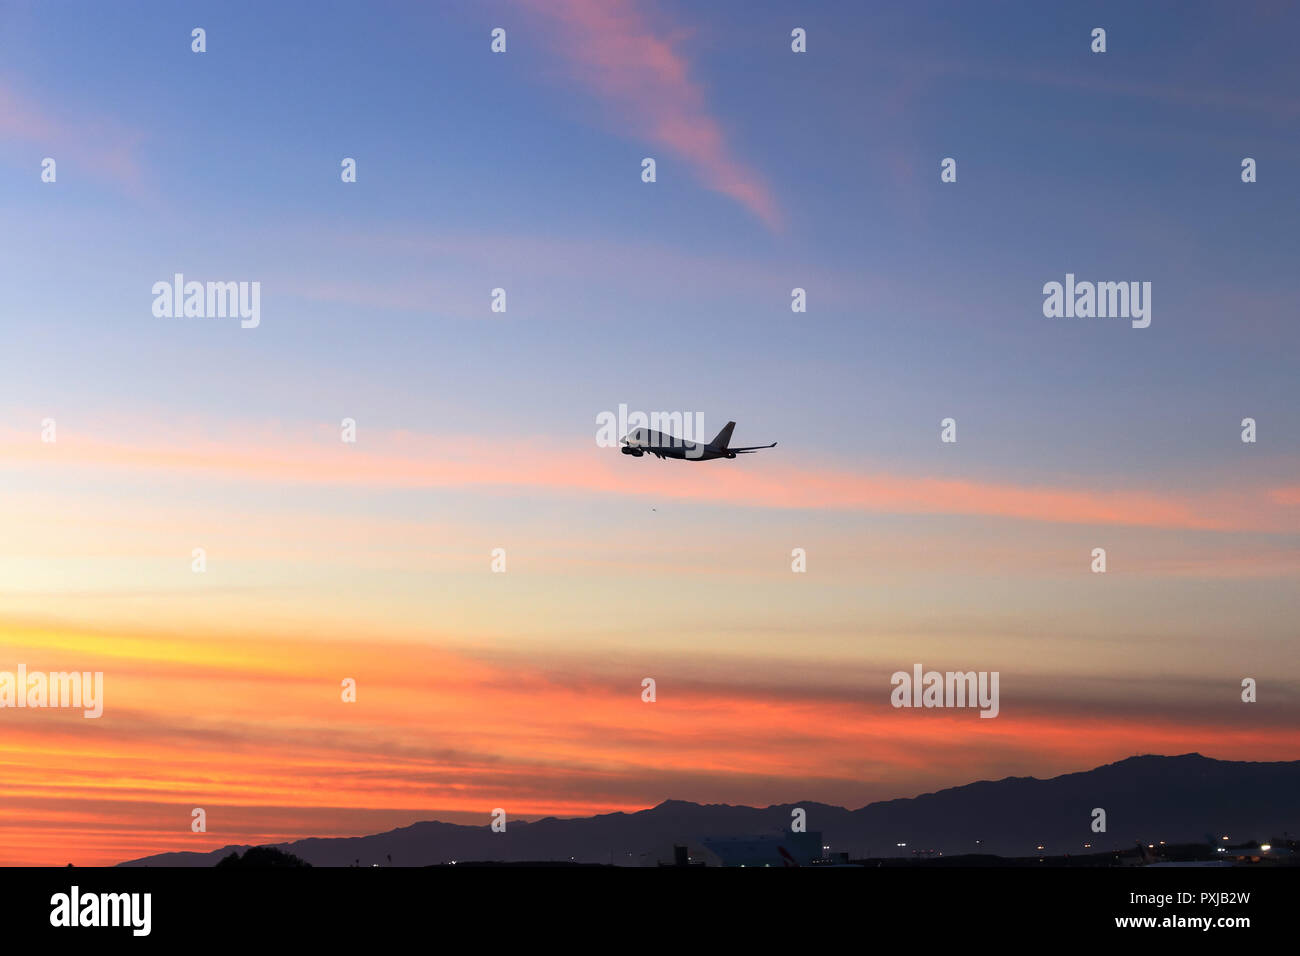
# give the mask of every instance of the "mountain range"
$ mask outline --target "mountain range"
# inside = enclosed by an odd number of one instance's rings
[[[1135,841],[1181,843],[1228,835],[1235,841],[1264,840],[1300,829],[1300,762],[1245,762],[1217,760],[1194,753],[1176,756],[1140,755],[1089,770],[1045,779],[1018,777],[976,782],[914,797],[872,803],[857,810],[808,801],[759,808],[669,800],[649,809],[576,818],[546,818],[528,822],[510,820],[504,833],[488,827],[428,821],[369,836],[307,839],[274,845],[316,866],[429,865],[459,861],[567,861],[645,865],[671,861],[673,844],[689,844],[695,858],[707,841],[722,838],[776,839],[790,826],[795,808],[805,810],[807,831],[820,831],[825,846],[859,857],[907,856],[917,850],[936,850],[948,855],[977,853],[1013,856],[1091,852],[1133,847]],[[125,862],[121,866],[211,866],[243,846],[228,846],[209,852],[169,852]],[[1105,811],[1106,832],[1092,831],[1097,807]]]

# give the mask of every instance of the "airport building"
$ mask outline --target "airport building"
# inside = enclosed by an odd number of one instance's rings
[[[725,866],[783,866],[796,865],[803,866],[821,860],[823,856],[822,832],[818,831],[796,832],[788,829],[780,834],[704,838],[701,842]]]

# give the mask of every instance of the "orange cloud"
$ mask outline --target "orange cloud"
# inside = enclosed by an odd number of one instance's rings
[[[629,132],[663,145],[691,164],[706,185],[741,204],[770,228],[779,229],[780,217],[776,202],[759,175],[734,156],[718,121],[709,113],[703,92],[691,78],[688,62],[674,47],[672,36],[651,26],[649,15],[633,0],[520,0],[532,10],[555,21],[557,45],[572,66],[576,77],[594,93],[610,102],[620,119],[634,123]]]
[[[594,659],[482,654],[371,640],[349,643],[212,635],[196,638],[0,627],[8,669],[21,660],[32,668],[104,670],[105,711],[99,721],[61,710],[5,710],[0,752],[0,842],[8,864],[110,863],[168,849],[211,849],[225,844],[371,832],[434,817],[482,824],[493,806],[507,806],[519,818],[641,809],[667,798],[756,803],[812,798],[853,805],[999,774],[1064,772],[1131,755],[1138,727],[1143,751],[1227,753],[1235,759],[1274,759],[1294,751],[1293,715],[1286,711],[1240,724],[1225,707],[1168,700],[1157,710],[1145,694],[1129,705],[1094,696],[1074,699],[1041,686],[1036,699],[1024,699],[1024,680],[1004,682],[1002,716],[982,721],[974,713],[898,711],[888,706],[887,670],[838,663],[835,679],[792,675],[791,660],[752,661],[767,679],[756,687],[753,672],[722,668],[700,681],[693,661],[665,660],[658,665],[659,700],[648,705],[639,698],[644,665],[613,654]],[[207,809],[209,833],[190,833],[190,810]],[[340,679],[357,679],[357,703],[340,701]]]

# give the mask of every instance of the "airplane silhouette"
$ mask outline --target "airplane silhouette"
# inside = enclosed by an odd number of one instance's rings
[[[732,421],[727,423],[712,441],[705,443],[683,439],[643,427],[633,429],[622,440],[621,453],[637,457],[649,453],[660,459],[671,458],[692,460],[733,459],[739,454],[753,453],[758,450],[775,447],[777,443],[762,446],[730,447],[730,439],[736,423]]]

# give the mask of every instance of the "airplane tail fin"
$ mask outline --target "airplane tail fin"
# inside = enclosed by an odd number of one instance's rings
[[[732,421],[726,424],[709,444],[720,449],[727,449],[736,423]]]

